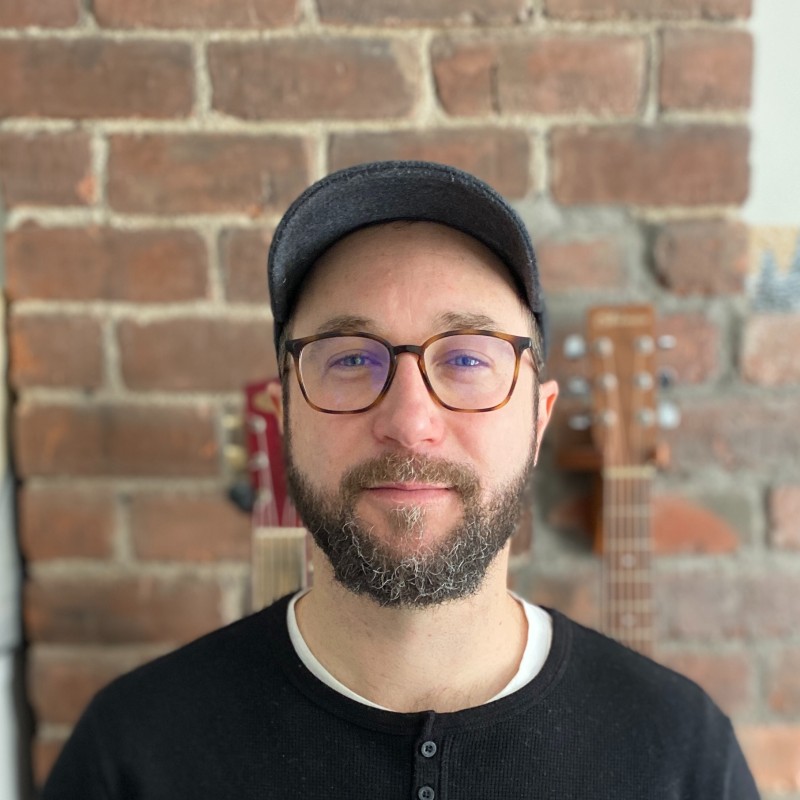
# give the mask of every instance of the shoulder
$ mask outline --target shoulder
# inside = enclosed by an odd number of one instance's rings
[[[133,670],[114,680],[97,694],[89,708],[90,713],[105,715],[133,710],[137,715],[146,714],[148,708],[163,710],[198,707],[198,701],[215,704],[235,691],[245,691],[250,684],[263,678],[266,673],[277,670],[284,657],[288,640],[285,623],[286,601],[279,601],[273,606],[214,631]],[[195,702],[187,703],[190,698]]]
[[[691,729],[708,735],[712,728],[722,735],[730,735],[730,722],[703,689],[690,679],[623,645],[600,633],[570,620],[557,612],[552,612],[554,620],[554,630],[569,640],[569,654],[565,678],[576,698],[583,698],[585,702],[607,708],[611,716],[635,717],[629,723],[641,720],[651,727],[689,734]]]

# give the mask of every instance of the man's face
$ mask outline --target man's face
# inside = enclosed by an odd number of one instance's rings
[[[358,414],[333,415],[314,410],[301,397],[293,366],[290,370],[286,429],[288,477],[297,508],[342,584],[385,605],[422,606],[469,595],[479,588],[489,565],[504,548],[518,518],[520,499],[536,456],[535,445],[547,422],[557,389],[552,382],[541,385],[538,419],[534,407],[534,374],[530,351],[524,353],[514,394],[504,408],[482,413],[461,413],[443,408],[428,394],[414,356],[401,353],[390,391],[376,407]],[[395,344],[419,344],[435,334],[460,327],[486,328],[523,336],[530,335],[528,319],[505,267],[482,244],[452,229],[429,223],[400,223],[363,229],[336,244],[316,265],[297,304],[290,335],[297,338],[331,330],[374,333]]]

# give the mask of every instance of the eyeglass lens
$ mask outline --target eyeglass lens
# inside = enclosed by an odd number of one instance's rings
[[[460,334],[434,340],[424,350],[424,367],[432,390],[443,404],[466,411],[490,408],[505,401],[513,383],[516,365],[516,350],[510,342],[490,335]],[[391,354],[382,342],[362,336],[337,336],[312,341],[303,348],[300,359],[300,375],[309,401],[321,409],[333,411],[350,411],[363,409],[373,403],[384,389],[391,367]]]

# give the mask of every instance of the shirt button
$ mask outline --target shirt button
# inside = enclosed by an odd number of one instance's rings
[[[432,787],[428,786],[422,786],[418,791],[418,796],[419,800],[434,800],[435,793]]]
[[[427,758],[431,758],[436,754],[437,750],[437,744],[433,741],[426,741],[421,745],[420,749],[423,756]]]

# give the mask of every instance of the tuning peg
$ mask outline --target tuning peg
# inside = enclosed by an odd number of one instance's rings
[[[222,417],[222,426],[227,433],[241,429],[244,421],[244,416],[240,413],[225,413]]]
[[[635,345],[637,351],[644,354],[651,354],[654,350],[654,342],[652,337],[648,335],[637,337]]]
[[[638,420],[643,427],[650,428],[656,423],[656,416],[652,409],[648,408],[639,410],[638,415]]]
[[[652,374],[648,372],[639,372],[634,377],[634,381],[636,388],[646,391],[652,389],[654,385],[654,380]]]
[[[658,413],[657,413],[659,425],[662,429],[668,430],[677,428],[681,420],[681,412],[678,406],[671,402],[663,401],[658,404]]]
[[[564,339],[563,348],[563,352],[565,357],[570,360],[575,360],[583,357],[586,353],[586,342],[583,336],[579,334],[571,334]]]
[[[587,414],[581,414],[570,417],[568,424],[572,430],[581,431],[587,430],[591,427],[592,423],[591,417]]]
[[[266,430],[267,424],[265,419],[261,416],[257,414],[249,414],[246,420],[248,427],[255,433],[262,433]]]
[[[677,381],[677,373],[675,369],[671,367],[660,368],[657,374],[658,385],[660,389],[667,389],[672,387]]]
[[[245,470],[247,466],[247,455],[244,447],[233,444],[229,444],[224,447],[224,460],[231,470],[238,472]]]
[[[578,376],[572,376],[567,382],[567,390],[569,394],[576,396],[586,396],[589,392],[589,383],[585,378]]]
[[[660,350],[670,350],[675,348],[677,341],[676,337],[672,335],[668,334],[664,334],[657,338],[657,345]]]
[[[244,512],[249,513],[254,509],[256,493],[254,489],[248,481],[242,480],[234,483],[228,490],[228,497],[234,505]]]

